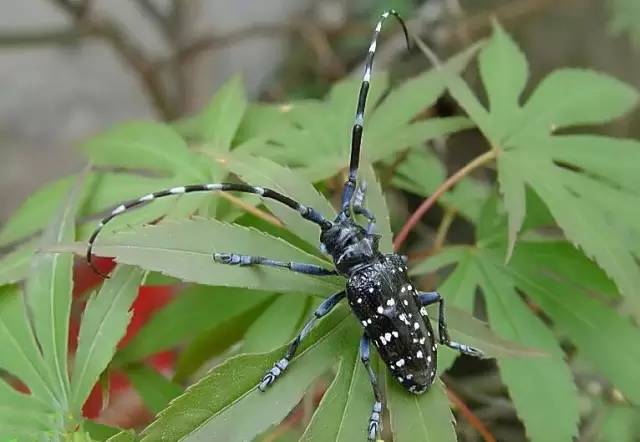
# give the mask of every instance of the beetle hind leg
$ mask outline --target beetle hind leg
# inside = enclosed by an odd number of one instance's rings
[[[360,341],[360,345],[359,349],[361,361],[367,370],[373,390],[375,399],[367,429],[368,441],[375,441],[377,436],[380,432],[382,427],[381,419],[382,411],[382,395],[378,384],[376,375],[371,366],[370,359],[370,342],[369,337],[364,333]]]
[[[446,322],[445,305],[444,298],[437,292],[421,292],[419,296],[420,301],[423,306],[439,303],[438,332],[439,330],[440,343],[449,347],[463,354],[479,358],[484,357],[484,353],[480,350],[474,347],[459,343],[451,340],[448,331],[448,327]]]

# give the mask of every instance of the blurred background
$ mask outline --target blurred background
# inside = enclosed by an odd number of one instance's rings
[[[320,97],[332,82],[355,71],[358,75],[374,21],[381,10],[392,6],[409,19],[413,31],[421,35],[443,57],[487,35],[494,16],[512,33],[529,58],[534,83],[542,75],[559,66],[588,67],[606,72],[639,87],[640,47],[634,47],[634,38],[640,44],[640,2],[636,0],[269,0],[254,1],[186,0],[4,0],[0,7],[0,223],[8,217],[30,193],[48,181],[79,170],[83,161],[76,148],[82,140],[118,122],[134,119],[173,119],[193,112],[206,103],[214,90],[233,74],[240,72],[253,99],[284,102],[290,97]],[[406,54],[397,27],[392,27],[384,36],[375,68],[389,70],[396,82],[427,67],[423,56],[416,51]],[[609,129],[633,137],[636,118],[630,118]]]

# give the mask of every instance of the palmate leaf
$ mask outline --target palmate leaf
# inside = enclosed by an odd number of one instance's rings
[[[228,155],[216,154],[219,163],[242,178],[246,182],[263,187],[267,187],[280,192],[298,201],[304,205],[313,208],[328,219],[334,219],[336,214],[334,209],[324,196],[320,194],[309,181],[295,171],[265,158],[254,157],[240,152],[233,152]],[[290,231],[313,246],[317,246],[319,241],[319,230],[317,226],[304,219],[296,212],[276,201],[264,200],[264,204],[285,224]]]
[[[360,359],[356,343],[344,348],[335,378],[323,396],[322,400],[314,414],[300,441],[352,441],[364,439],[367,421],[372,409],[372,397],[370,381],[366,370]]]
[[[504,381],[531,440],[570,440],[575,433],[578,416],[576,394],[568,367],[562,360],[562,353],[552,333],[526,307],[516,289],[531,298],[551,319],[554,327],[575,344],[582,357],[587,360],[630,398],[635,398],[638,393],[637,382],[632,381],[633,375],[623,368],[640,357],[632,343],[640,339],[640,332],[604,303],[596,300],[590,295],[591,291],[600,289],[609,296],[617,296],[609,292],[613,289],[600,270],[565,242],[557,241],[534,242],[521,241],[508,265],[503,260],[507,244],[504,222],[496,222],[493,231],[486,225],[475,246],[464,252],[458,247],[444,259],[440,260],[441,264],[457,263],[456,268],[438,289],[449,302],[471,309],[477,286],[481,288],[487,306],[491,327],[508,339],[546,351],[551,356],[529,359],[526,364],[508,357],[498,357],[498,363]],[[560,406],[552,413],[543,405],[548,403],[551,396]],[[489,212],[484,219],[501,218],[499,214]],[[585,281],[579,281],[576,271],[581,275],[587,275]],[[421,266],[423,271],[432,271],[428,266]],[[605,343],[614,341],[618,343],[614,347]],[[540,382],[531,382],[538,377]]]
[[[1,401],[8,409],[4,407],[0,410],[0,428],[9,435],[20,428],[31,431],[38,431],[43,421],[55,422],[55,413],[59,406],[53,386],[51,372],[42,357],[29,325],[22,293],[16,287],[10,286],[0,287],[0,346],[4,349],[0,354],[0,367],[18,378],[27,385],[31,392],[31,396],[19,393],[7,385],[4,380],[0,380],[0,396],[6,400]],[[20,410],[21,416],[33,416],[32,425],[22,425],[29,422],[23,422],[18,426],[14,412],[17,404],[23,406]],[[52,425],[49,429],[53,430],[58,426]]]
[[[138,293],[138,288],[142,283],[144,274],[142,270],[126,266],[118,266],[111,278],[106,281],[99,292],[90,297],[83,314],[79,333],[78,344],[73,366],[71,388],[71,408],[74,414],[79,416],[83,405],[91,390],[115,353],[116,346],[125,333],[128,324],[131,318],[130,308]]]
[[[612,213],[613,200],[616,207],[639,207],[640,176],[634,172],[640,162],[640,142],[585,135],[552,135],[559,129],[590,124],[607,122],[622,115],[635,105],[639,94],[631,87],[604,75],[584,70],[572,69],[559,70],[546,77],[522,106],[518,100],[527,79],[526,59],[497,24],[493,37],[481,52],[480,69],[485,89],[489,98],[490,110],[486,110],[461,79],[449,70],[447,85],[452,94],[467,112],[497,151],[498,178],[509,217],[509,254],[512,249],[526,211],[525,188],[529,187],[540,197],[568,238],[599,264],[615,282],[626,298],[636,316],[640,316],[640,298],[636,289],[640,286],[640,270],[636,262],[637,254],[638,223],[632,212],[623,212],[622,216]]]
[[[355,321],[348,317],[346,309],[339,308],[326,318],[313,330],[288,368],[286,376],[282,376],[265,394],[255,388],[263,375],[282,354],[284,347],[267,354],[237,356],[215,368],[206,376],[188,389],[183,395],[174,400],[142,434],[142,441],[183,440],[250,440],[271,426],[280,422],[297,403],[315,378],[328,371],[335,361],[336,349],[341,347],[357,326]]]
[[[32,261],[30,272],[26,282],[25,300],[33,317],[34,332],[41,348],[43,357],[51,372],[57,401],[65,411],[69,406],[70,385],[67,362],[69,327],[69,317],[71,304],[73,255],[66,253],[57,253],[39,252]],[[39,246],[42,250],[75,240],[75,220],[79,195],[83,177],[81,177],[52,221],[41,237]]]
[[[297,333],[302,326],[302,323],[308,319],[306,314],[308,310],[308,298],[297,293],[286,293],[277,297],[275,301],[267,307],[257,320],[249,327],[244,337],[240,353],[259,353],[268,352],[280,347],[291,340]]]
[[[332,176],[345,166],[348,157],[349,141],[360,80],[355,78],[342,81],[335,85],[325,101],[307,100],[291,103],[284,115],[290,122],[288,128],[281,128],[269,136],[269,145],[260,145],[260,154],[265,155],[280,163],[299,168],[306,178],[316,181]],[[376,105],[385,89],[387,83],[385,75],[374,75],[370,89],[363,143],[363,156],[373,163],[391,156],[395,153],[429,139],[442,136],[470,127],[468,120],[457,117],[412,121],[420,111],[432,105],[444,90],[444,82],[439,72],[433,70],[420,75],[395,88]],[[474,54],[477,48],[473,47],[452,58],[446,65],[455,72],[461,71]]]
[[[145,269],[160,272],[186,281],[209,285],[239,287],[273,291],[310,293],[327,295],[340,290],[343,286],[339,277],[314,277],[274,268],[253,268],[218,264],[213,261],[213,253],[236,253],[263,256],[267,251],[270,258],[286,261],[295,261],[328,266],[327,262],[307,253],[284,241],[252,228],[226,224],[210,219],[195,218],[191,220],[168,220],[157,225],[140,227],[110,235],[106,235],[96,243],[95,252],[102,256],[113,256],[119,262],[139,266]]]
[[[239,128],[248,105],[244,86],[240,76],[234,76],[222,86],[204,109],[196,115],[179,121],[175,125],[176,130],[185,137],[204,144],[203,149],[214,152],[223,152],[229,150]]]

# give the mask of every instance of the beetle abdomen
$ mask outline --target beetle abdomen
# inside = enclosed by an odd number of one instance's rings
[[[422,393],[429,387],[435,378],[437,358],[437,348],[432,328],[425,308],[420,306],[418,294],[406,273],[407,269],[400,256],[393,254],[381,256],[379,260],[353,274],[347,283],[347,296],[351,308],[362,324],[367,334],[378,350],[380,356],[399,382],[409,391],[417,394]]]

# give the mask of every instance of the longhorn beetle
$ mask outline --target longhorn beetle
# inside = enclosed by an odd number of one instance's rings
[[[324,317],[346,296],[351,309],[360,321],[364,330],[359,346],[361,360],[368,372],[375,400],[367,429],[368,440],[375,440],[381,428],[382,395],[370,362],[370,341],[374,343],[380,356],[400,384],[411,393],[423,394],[435,380],[437,359],[437,342],[425,307],[435,303],[439,304],[438,326],[440,343],[465,354],[480,357],[484,354],[480,350],[450,340],[445,317],[445,301],[438,292],[419,292],[409,279],[404,259],[399,254],[381,254],[378,245],[380,236],[375,234],[375,217],[364,205],[366,185],[356,185],[364,120],[364,113],[377,39],[384,21],[391,14],[401,23],[408,46],[409,36],[404,21],[393,9],[383,13],[376,26],[366,59],[363,80],[361,84],[351,139],[351,151],[348,177],[343,187],[340,212],[333,221],[324,218],[318,211],[271,189],[244,184],[226,183],[199,184],[177,187],[149,194],[119,206],[101,221],[89,239],[86,258],[91,267],[99,274],[92,261],[92,249],[97,236],[106,223],[121,213],[159,198],[193,192],[232,191],[256,194],[263,198],[274,199],[296,211],[305,219],[320,226],[320,247],[332,257],[336,269],[330,270],[316,265],[294,262],[282,262],[260,256],[251,256],[232,253],[213,253],[214,262],[227,265],[277,267],[309,275],[343,275],[346,279],[346,289],[331,296],[319,305],[314,314],[291,343],[285,355],[263,377],[257,387],[264,392],[286,370],[298,347],[318,319]],[[360,215],[369,221],[364,228],[355,222],[354,215]]]

